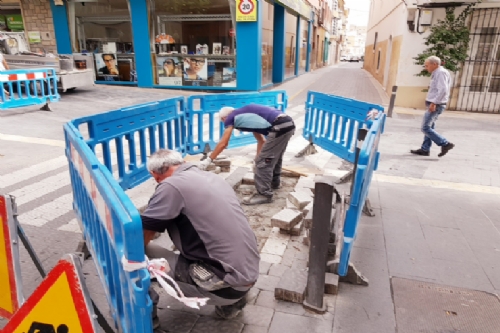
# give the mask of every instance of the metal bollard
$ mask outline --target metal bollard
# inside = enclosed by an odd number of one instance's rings
[[[304,300],[303,306],[308,309],[318,313],[326,313],[326,307],[323,303],[323,298],[324,294],[326,265],[330,232],[331,216],[334,187],[334,179],[327,177],[317,177],[315,187],[315,197],[313,207],[313,223],[311,231],[311,235],[309,257],[309,267],[305,302]]]
[[[398,86],[393,86],[392,88],[392,92],[390,100],[390,103],[388,109],[388,117],[392,117],[395,101],[398,88]]]

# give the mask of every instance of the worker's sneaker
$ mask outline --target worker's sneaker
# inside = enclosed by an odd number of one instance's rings
[[[410,152],[413,154],[423,156],[429,156],[430,154],[430,152],[428,151],[426,151],[422,149],[418,149],[416,150],[411,150]]]
[[[454,148],[455,145],[452,143],[447,143],[447,144],[441,147],[441,153],[438,154],[438,157],[441,157],[447,154],[448,152],[449,151]]]
[[[236,317],[241,313],[242,309],[246,306],[247,302],[247,297],[245,294],[245,296],[235,303],[231,305],[225,306],[217,306],[215,307],[215,311],[216,315],[223,319],[232,319]]]
[[[262,195],[258,193],[256,193],[251,196],[246,198],[242,201],[243,204],[248,205],[256,205],[260,204],[271,203],[272,201],[272,196],[270,197]]]

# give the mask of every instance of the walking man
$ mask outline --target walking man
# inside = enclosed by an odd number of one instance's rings
[[[217,315],[225,319],[231,319],[238,315],[246,304],[246,295],[259,276],[259,254],[256,238],[234,191],[226,181],[217,175],[201,171],[194,165],[184,162],[182,157],[178,152],[167,150],[159,150],[150,157],[147,164],[148,169],[158,185],[145,210],[141,215],[147,256],[151,258],[166,258],[170,267],[169,275],[175,280],[186,297],[208,298],[208,304],[215,305]],[[167,231],[173,243],[180,253],[177,254],[152,242],[156,232],[162,233]],[[155,314],[159,296],[150,288],[150,295],[154,304],[153,321],[156,330],[159,324]]]
[[[435,124],[438,118],[443,112],[449,99],[451,84],[451,78],[449,73],[445,68],[441,66],[441,61],[439,57],[435,56],[430,56],[425,62],[425,68],[431,75],[431,81],[426,100],[426,112],[424,116],[421,129],[425,136],[421,148],[416,150],[411,150],[412,154],[424,156],[429,156],[432,142],[441,147],[441,152],[437,155],[441,157],[447,154],[450,150],[454,148],[454,144],[435,131]]]
[[[248,205],[254,205],[272,202],[273,194],[273,189],[278,189],[280,186],[280,180],[283,156],[289,141],[294,133],[295,125],[291,117],[274,108],[256,104],[252,104],[236,109],[229,107],[225,107],[220,110],[220,117],[225,126],[225,131],[220,141],[210,156],[198,166],[202,169],[206,169],[211,162],[228,146],[233,130],[236,129],[247,132],[252,132],[257,140],[257,149],[255,161],[255,174],[254,179],[257,192],[250,197],[243,200],[243,204]]]

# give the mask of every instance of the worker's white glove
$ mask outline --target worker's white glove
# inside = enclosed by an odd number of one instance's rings
[[[198,168],[201,170],[206,170],[211,163],[212,163],[212,159],[209,157],[206,158],[206,159],[202,161],[198,164]]]
[[[366,120],[373,120],[378,116],[379,112],[380,111],[375,110],[371,110],[373,111],[368,112]]]

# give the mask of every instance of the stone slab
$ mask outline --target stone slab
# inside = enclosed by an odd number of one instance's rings
[[[278,239],[272,238],[268,238],[261,251],[262,253],[266,253],[268,254],[281,256],[283,255],[287,247],[288,240]]]
[[[200,317],[196,323],[191,333],[206,333],[210,332],[227,333],[239,333],[243,330],[244,324],[240,322],[233,320],[221,320],[214,317]]]
[[[312,228],[313,218],[313,213],[312,208],[307,214],[304,219],[304,225],[306,229],[310,229]]]
[[[313,209],[313,201],[311,201],[302,211],[305,217],[310,211],[314,210]]]
[[[307,273],[303,270],[294,269],[290,268],[291,269],[286,270],[280,280],[275,289],[275,298],[279,300],[287,301],[302,304],[304,300],[305,291],[307,283]]]
[[[302,212],[296,211],[289,209],[283,209],[283,210],[274,215],[271,219],[271,223],[273,227],[277,227],[281,229],[290,230],[302,220]]]
[[[234,172],[225,179],[233,189],[235,189],[241,184],[244,177],[248,172],[249,169],[244,167],[238,167]]]
[[[270,327],[269,333],[305,333],[303,332],[312,333],[328,333],[332,332],[332,321],[304,316],[299,316],[291,314],[276,312]],[[367,333],[370,332],[376,332],[374,331],[362,331]],[[355,332],[354,330],[349,332]]]
[[[326,273],[325,276],[325,293],[327,294],[334,295],[338,294],[339,276],[335,274],[331,273]]]
[[[274,291],[276,287],[280,281],[280,277],[265,275],[259,275],[259,277],[255,285],[255,288],[257,288],[261,290]]]
[[[284,276],[283,275],[289,268],[290,267],[279,264],[273,264],[270,268],[268,275],[273,276],[280,277]]]
[[[249,185],[253,185],[255,184],[254,177],[254,173],[248,172],[243,176],[242,183],[245,184]]]
[[[256,305],[247,305],[242,312],[242,314],[234,319],[236,321],[240,321],[246,325],[250,325],[262,327],[269,327],[271,321],[274,314],[274,311],[268,308]]]
[[[297,208],[297,209],[302,210],[310,203],[313,201],[312,195],[311,194],[304,191],[301,191],[297,192],[293,192],[289,193],[288,198],[292,204],[293,203]]]
[[[261,260],[260,260],[259,265],[259,274],[267,275],[269,273],[270,267],[274,264]]]
[[[217,166],[230,166],[231,164],[231,160],[227,159],[217,159],[212,162],[212,163],[216,165]]]

